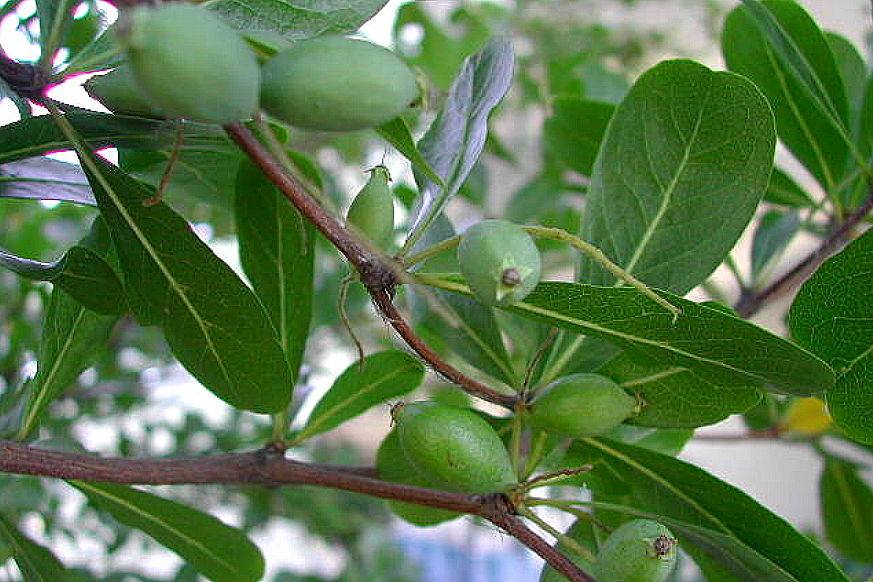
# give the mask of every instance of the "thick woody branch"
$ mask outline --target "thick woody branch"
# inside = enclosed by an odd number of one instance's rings
[[[26,63],[22,63],[8,57],[4,51],[0,50],[0,77],[12,91],[24,98],[40,101],[46,88],[47,81],[41,70],[37,67]]]
[[[873,189],[862,205],[848,216],[845,221],[824,240],[820,246],[784,275],[759,292],[751,292],[741,297],[734,308],[741,317],[747,318],[755,314],[768,301],[787,291],[803,277],[808,275],[842,246],[851,237],[854,230],[867,216],[873,209]]]
[[[374,477],[372,470],[303,463],[285,459],[281,452],[269,449],[241,453],[170,459],[138,459],[108,458],[36,448],[15,442],[0,441],[0,472],[75,480],[128,484],[171,485],[180,484],[243,484],[273,487],[288,485],[315,485],[480,516],[488,520],[536,552],[554,568],[563,573],[573,582],[595,582],[568,559],[523,524],[514,514],[514,508],[503,494],[471,495],[435,490],[382,481]]]
[[[390,259],[372,250],[353,233],[347,229],[305,192],[303,187],[266,149],[247,128],[240,124],[232,124],[225,128],[230,136],[299,211],[307,219],[343,254],[359,273],[362,282],[373,298],[375,305],[401,337],[433,370],[471,394],[488,401],[512,409],[517,397],[500,393],[466,375],[449,364],[423,341],[403,318],[393,304],[391,292],[399,279],[397,272],[399,266],[392,263]]]

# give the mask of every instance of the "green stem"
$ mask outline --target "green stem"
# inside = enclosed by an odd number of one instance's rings
[[[460,235],[444,240],[429,247],[420,252],[408,257],[403,260],[403,264],[407,268],[425,261],[444,252],[454,249],[459,245],[461,239]]]
[[[56,8],[53,21],[42,54],[40,55],[39,66],[45,73],[49,73],[53,65],[54,56],[59,48],[61,39],[60,37],[65,18],[68,16],[69,8],[69,0],[60,0]]]
[[[290,403],[288,408],[272,415],[272,428],[271,443],[280,443],[284,442],[290,423]]]
[[[525,507],[519,507],[517,510],[518,514],[526,518],[557,539],[559,543],[563,545],[589,562],[593,563],[597,561],[596,556],[589,550],[568,536],[560,532],[546,522],[532,511]]]
[[[521,476],[521,439],[523,431],[523,424],[521,416],[516,409],[512,419],[512,430],[510,444],[511,461],[514,474],[520,478]]]
[[[523,480],[527,480],[534,472],[542,459],[549,436],[545,431],[534,432],[531,444],[531,448],[528,455],[523,475],[522,476]]]

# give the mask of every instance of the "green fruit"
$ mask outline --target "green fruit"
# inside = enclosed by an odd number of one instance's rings
[[[238,33],[225,24],[213,13],[201,7],[184,4],[169,4],[156,9],[138,8],[132,14],[121,40],[126,48],[133,76],[153,106],[170,116],[209,123],[226,124],[250,118],[257,108],[260,74],[255,55]]]
[[[394,229],[394,213],[393,198],[388,185],[390,177],[387,169],[383,166],[377,166],[371,170],[371,176],[367,183],[356,196],[349,208],[347,216],[347,223],[355,228],[358,232],[371,240],[379,246],[385,246],[391,239]]]
[[[84,83],[84,88],[89,95],[115,114],[151,117],[163,117],[149,102],[136,82],[129,67],[124,64],[105,74],[92,77]]]
[[[637,401],[610,378],[595,374],[584,373],[563,377],[545,388],[533,403],[530,414],[530,421],[532,425],[544,430],[575,438],[600,435],[612,429],[634,414],[637,408]]]
[[[520,301],[532,291],[539,281],[541,270],[541,261],[539,252],[530,236],[520,225],[500,220],[485,220],[469,228],[463,235],[457,252],[461,271],[475,297],[483,304],[491,306],[508,306]]]
[[[401,447],[397,430],[392,430],[379,447],[376,458],[376,468],[379,478],[392,482],[424,487],[435,487],[432,483],[419,473],[406,457]],[[389,508],[398,516],[406,521],[418,526],[432,526],[460,516],[455,512],[395,501],[388,501]]]
[[[270,114],[291,125],[307,129],[327,131],[350,131],[379,126],[398,116],[419,99],[419,89],[415,76],[402,60],[389,50],[365,41],[335,36],[329,36],[299,42],[268,61],[263,68],[263,80],[261,90],[261,105]]]
[[[623,524],[610,535],[598,554],[598,558],[595,568],[595,578],[601,582],[664,582],[677,562],[677,541],[666,527],[654,521],[645,519],[636,519]]]
[[[397,406],[393,412],[400,443],[407,458],[418,471],[441,488],[470,493],[490,493],[504,490],[517,482],[508,454],[501,440],[493,428],[483,419],[471,410],[444,405],[436,402],[414,402]]]

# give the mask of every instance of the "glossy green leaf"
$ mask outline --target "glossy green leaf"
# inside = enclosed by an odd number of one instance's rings
[[[873,425],[870,421],[873,416],[873,301],[869,301],[873,294],[873,231],[868,231],[838,254],[825,262],[800,290],[789,312],[789,326],[796,340],[829,363],[837,372],[837,383],[826,395],[829,410],[837,425],[851,437],[863,443],[873,444]]]
[[[594,164],[609,123],[616,109],[613,104],[587,100],[575,97],[562,96],[556,98],[552,104],[554,114],[544,122],[544,140],[547,151],[570,168],[585,176],[591,176]]]
[[[873,563],[873,492],[859,475],[859,467],[852,463],[838,458],[828,456],[820,480],[821,509],[827,540],[844,555],[862,563]]]
[[[750,221],[768,183],[775,146],[773,118],[765,98],[750,81],[732,73],[715,72],[691,61],[666,61],[642,74],[614,115],[594,167],[582,227],[582,237],[601,248],[610,259],[647,284],[683,294],[703,281],[722,261]],[[596,284],[615,284],[615,277],[589,258],[582,258],[578,280]]]
[[[148,149],[162,149],[173,143],[176,129],[176,122],[105,114],[74,108],[66,117],[93,149],[109,147]],[[0,164],[62,150],[72,150],[73,146],[47,114],[29,118],[0,127]],[[214,126],[186,123],[186,131],[182,151],[189,147],[200,148],[227,142],[227,138],[222,130]]]
[[[152,537],[161,544],[176,553],[203,575],[216,582],[254,582],[260,580],[264,573],[264,560],[258,547],[241,531],[225,524],[214,517],[181,504],[140,490],[120,485],[91,483],[71,480],[72,485],[86,495],[91,503],[109,513],[119,522],[142,531]]]
[[[488,119],[491,112],[501,101],[511,85],[514,62],[512,43],[506,37],[494,37],[480,52],[466,60],[463,68],[454,82],[445,103],[428,131],[418,143],[418,149],[447,186],[442,188],[422,175],[415,176],[420,192],[420,199],[412,220],[413,226],[403,250],[413,248],[453,196],[460,190],[477,161],[484,147],[488,131]]]
[[[78,166],[41,156],[7,163],[0,166],[0,198],[14,198],[44,200],[57,200],[73,202],[79,204],[97,206],[84,174]]]
[[[733,538],[759,554],[786,573],[790,577],[774,579],[823,582],[834,581],[847,582],[848,578],[816,543],[738,489],[725,483],[694,466],[676,459],[640,448],[603,439],[587,439],[572,446],[583,457],[591,461],[599,460],[630,487],[638,509],[721,534],[727,538]],[[674,531],[680,538],[680,545],[686,541],[694,544],[699,541]],[[742,574],[732,579],[755,580]]]
[[[845,36],[827,30],[824,35],[833,56],[843,82],[849,105],[849,120],[855,120],[862,103],[865,90],[868,70],[867,65],[855,46]]]
[[[706,426],[717,422],[732,414],[741,413],[753,407],[762,397],[755,387],[721,386],[706,380],[687,368],[665,366],[634,358],[631,353],[625,352],[597,370],[622,385],[624,389],[638,396],[643,404],[640,414],[629,420],[636,425],[670,428]]]
[[[362,24],[370,19],[386,4],[386,0],[209,0],[204,5],[220,14],[227,23],[236,29],[247,32],[256,31],[265,31],[277,34],[288,40],[300,40],[324,34],[341,34],[354,31]]]
[[[780,139],[809,170],[827,192],[831,193],[843,172],[848,154],[848,103],[842,78],[825,36],[801,5],[791,0],[744,0],[744,5],[735,9],[727,18],[722,35],[722,48],[728,68],[751,79],[765,94],[773,107]]]
[[[521,302],[505,309],[521,316],[577,333],[600,337],[634,353],[635,357],[650,358],[653,364],[688,368],[703,379],[721,386],[746,389],[751,384],[765,389],[798,395],[814,394],[833,386],[834,374],[830,367],[809,352],[755,325],[718,310],[705,307],[664,292],[658,292],[683,311],[675,322],[669,312],[632,288],[601,287],[563,282],[543,282]],[[453,280],[430,280],[445,289],[465,294],[471,293],[466,286]]]
[[[424,378],[424,369],[417,359],[404,352],[394,350],[390,350],[367,356],[363,362],[363,369],[357,361],[349,366],[340,376],[316,405],[309,417],[305,426],[295,439],[301,440],[332,429],[344,422],[359,415],[377,404],[405,395],[419,386]]]
[[[445,187],[443,180],[431,167],[414,142],[409,126],[402,117],[398,117],[393,120],[376,128],[377,133],[408,159],[422,175],[440,187]]]
[[[161,325],[173,353],[182,365],[215,394],[233,406],[257,412],[275,412],[287,406],[291,391],[291,374],[276,332],[264,308],[249,288],[196,235],[187,223],[164,203],[143,205],[152,192],[113,166],[97,158],[87,158],[83,163],[120,258],[130,305],[138,320],[145,325]]]
[[[783,252],[797,233],[801,223],[799,215],[794,211],[784,212],[772,210],[764,214],[757,223],[752,243],[751,256],[751,270],[752,280],[756,281],[764,273],[766,268],[781,257]]]
[[[277,330],[293,377],[297,376],[304,353],[312,315],[315,231],[311,223],[303,219],[299,213],[252,162],[245,161],[240,165],[236,185],[236,225],[242,266]]]
[[[23,576],[25,582],[55,582],[68,579],[68,574],[63,565],[49,550],[33,541],[19,531],[11,521],[0,515],[0,540],[11,548],[13,557]]]
[[[774,168],[770,180],[767,190],[764,196],[764,201],[791,207],[814,207],[815,203],[810,195],[787,174],[779,168]]]

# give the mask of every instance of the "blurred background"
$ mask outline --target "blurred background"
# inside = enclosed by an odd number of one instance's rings
[[[511,32],[519,61],[513,88],[495,118],[486,152],[449,212],[460,230],[483,217],[499,217],[578,230],[584,181],[551,149],[543,128],[555,96],[570,95],[617,104],[638,74],[665,58],[692,58],[719,70],[723,67],[718,39],[724,16],[738,2],[725,0],[556,0],[390,2],[359,34],[397,50],[429,77],[434,108],[463,61],[494,32]],[[540,560],[492,528],[478,526],[466,518],[428,529],[413,528],[392,517],[380,500],[314,488],[258,489],[157,487],[161,494],[195,505],[248,530],[267,558],[269,581],[525,581],[539,579]],[[202,388],[172,361],[160,332],[123,320],[112,339],[114,346],[53,405],[39,437],[70,435],[88,450],[109,455],[154,456],[252,448],[269,439],[269,419],[231,409]],[[136,531],[107,526],[81,495],[48,480],[0,476],[0,493],[4,506],[21,513],[26,533],[51,547],[66,564],[85,567],[98,574],[120,573],[111,580],[196,580],[180,559]],[[742,489],[812,536],[822,531],[818,502],[819,457],[802,444],[732,438],[745,433],[750,420],[738,417],[700,431],[679,455]],[[414,193],[409,165],[370,132],[346,135],[291,134],[292,147],[313,157],[337,206],[344,207],[368,177],[364,170],[384,160],[391,171],[398,204],[398,237]],[[302,383],[296,390],[299,423],[356,355],[336,311],[336,291],[345,270],[334,251],[321,244],[318,257],[317,298]],[[231,216],[220,186],[232,182],[238,154],[232,149],[202,153],[189,162],[206,173],[177,169],[167,195],[171,205],[184,214],[222,258],[239,270]],[[53,260],[83,235],[94,209],[65,204],[3,199],[0,203],[0,246],[32,259]],[[0,270],[0,393],[34,374],[40,324],[49,288]],[[296,455],[327,463],[372,464],[375,449],[389,428],[388,410],[377,409],[305,445]],[[801,0],[820,25],[843,35],[870,61],[870,4],[865,0]],[[0,45],[13,59],[37,59],[35,2],[7,0],[0,10]],[[110,4],[87,0],[78,7],[75,29],[60,59],[69,59],[117,16]],[[392,342],[360,289],[353,289],[349,310],[355,328],[371,351]],[[157,182],[166,159],[106,150],[103,154],[146,182]],[[691,292],[693,299],[736,298],[735,278],[721,267],[706,287]],[[813,247],[814,239],[800,232],[768,269],[772,278]],[[52,96],[63,101],[102,111],[81,89],[81,76],[53,89]],[[754,321],[782,334],[789,296],[763,310]],[[567,251],[547,246],[553,279],[571,277],[571,258]],[[816,185],[785,151],[778,152],[780,163],[814,196]],[[751,229],[732,253],[739,271],[749,273]],[[463,398],[431,374],[423,391],[447,399]],[[16,104],[7,97],[0,102],[0,124],[20,118]],[[0,582],[20,579],[11,561],[0,568]],[[426,111],[416,120],[419,136],[434,116]],[[694,580],[694,569],[684,568],[676,579]],[[72,162],[70,154],[56,154],[58,160]]]

